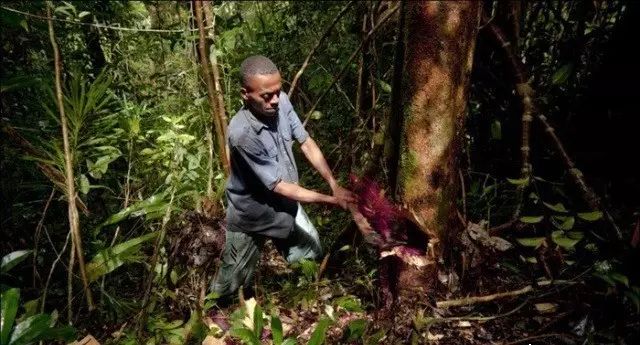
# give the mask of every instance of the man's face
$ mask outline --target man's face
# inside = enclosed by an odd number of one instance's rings
[[[257,75],[250,76],[241,90],[242,97],[248,107],[259,115],[271,117],[276,115],[278,111],[279,97],[281,89],[281,77],[279,73],[273,73],[275,74]]]

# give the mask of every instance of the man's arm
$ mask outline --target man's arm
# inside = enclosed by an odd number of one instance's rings
[[[307,189],[296,184],[282,181],[281,181],[276,184],[273,191],[286,197],[290,199],[295,200],[301,202],[322,202],[330,204],[339,205],[338,199],[334,196],[331,196],[319,193],[312,190]]]
[[[305,156],[308,160],[313,166],[328,183],[332,191],[338,186],[336,181],[321,151],[314,140],[309,136],[301,145],[301,149]]]
[[[339,186],[336,181],[320,149],[312,138],[308,137],[301,145],[301,149],[308,160],[327,182],[332,190],[333,196],[339,200],[340,205],[344,208],[347,204],[355,201],[353,194],[349,191]]]

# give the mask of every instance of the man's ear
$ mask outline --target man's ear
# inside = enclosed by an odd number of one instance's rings
[[[246,88],[242,87],[240,91],[241,91],[241,96],[244,101],[247,101],[248,99],[248,94],[247,94],[248,92]]]

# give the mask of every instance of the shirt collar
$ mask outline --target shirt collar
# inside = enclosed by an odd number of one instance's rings
[[[253,130],[257,133],[259,133],[262,129],[269,128],[269,125],[259,120],[248,108],[244,107],[243,108],[244,112],[247,119],[249,123]]]

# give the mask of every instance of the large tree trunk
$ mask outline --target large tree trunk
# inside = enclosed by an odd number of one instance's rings
[[[439,1],[435,2],[408,2],[408,37],[406,73],[408,77],[408,100],[403,137],[404,141],[400,161],[399,186],[401,198],[431,237],[430,242],[436,260],[443,258],[443,244],[457,224],[456,210],[458,158],[464,129],[470,73],[481,11],[481,3],[474,1]]]

